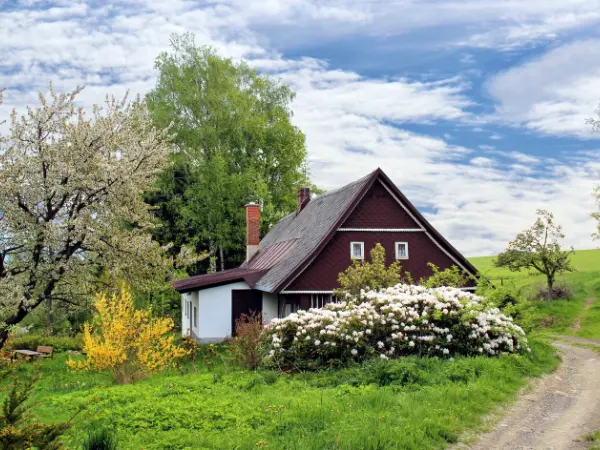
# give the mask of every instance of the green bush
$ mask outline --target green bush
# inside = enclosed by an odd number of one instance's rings
[[[86,439],[83,444],[83,450],[118,450],[118,445],[117,440],[115,434],[111,431],[105,428],[90,430]]]
[[[10,339],[7,345],[7,350],[23,349],[34,350],[39,346],[52,346],[55,352],[63,352],[69,350],[81,350],[83,344],[81,334],[75,337],[61,336],[45,336],[29,334],[16,337]]]

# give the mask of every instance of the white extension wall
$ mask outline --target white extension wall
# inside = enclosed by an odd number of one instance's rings
[[[273,319],[278,317],[278,295],[266,292],[263,292],[262,301],[263,323],[269,323]]]
[[[219,342],[232,335],[232,290],[241,289],[250,289],[247,283],[242,281],[182,294],[182,336],[189,335],[190,323],[194,334],[202,342]],[[264,292],[262,298],[262,310],[267,323],[274,318],[278,317],[278,295]],[[186,302],[191,301],[190,307],[186,309]],[[194,323],[194,307],[197,315]],[[186,315],[189,308],[190,316]]]

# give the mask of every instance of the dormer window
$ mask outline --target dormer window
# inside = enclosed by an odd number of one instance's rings
[[[351,242],[350,245],[351,259],[360,259],[360,260],[364,259],[364,242]]]
[[[397,260],[405,260],[409,259],[408,250],[408,243],[406,242],[396,242],[395,245],[395,255]]]

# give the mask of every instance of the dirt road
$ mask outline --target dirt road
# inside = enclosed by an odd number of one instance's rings
[[[557,371],[536,381],[531,391],[523,395],[506,413],[504,417],[491,432],[485,434],[471,447],[460,446],[477,450],[542,450],[576,450],[588,448],[584,439],[586,435],[600,428],[600,354],[588,349],[578,347],[557,341],[554,345],[561,351],[563,362]],[[587,341],[591,344],[599,341]]]

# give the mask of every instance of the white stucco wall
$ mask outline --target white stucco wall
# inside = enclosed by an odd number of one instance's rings
[[[195,305],[198,309],[198,292],[196,291],[182,294],[181,297],[182,302],[181,307],[181,313],[182,335],[184,336],[189,335],[190,329],[190,325]],[[191,301],[191,305],[189,309],[189,317],[186,313],[186,302]],[[194,333],[198,332],[197,331],[197,327],[194,328]]]
[[[241,281],[211,288],[205,289],[198,292],[198,306],[199,324],[198,331],[195,331],[196,335],[203,341],[208,342],[216,342],[224,339],[232,335],[232,300],[231,291],[235,289],[250,289],[247,283]]]
[[[263,292],[262,299],[262,304],[263,320],[265,324],[270,322],[273,319],[278,317],[278,295],[266,292]]]

